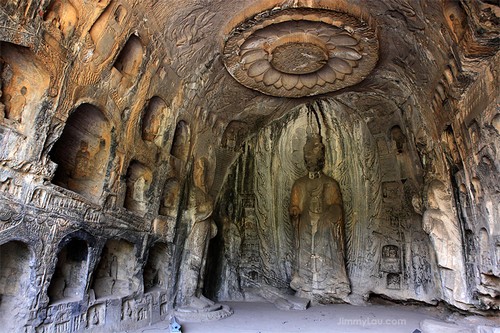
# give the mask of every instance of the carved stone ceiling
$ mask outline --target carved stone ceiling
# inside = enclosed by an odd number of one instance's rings
[[[380,105],[387,103],[394,110],[412,96],[419,100],[430,100],[436,85],[450,59],[452,40],[443,15],[443,2],[434,0],[394,0],[308,1],[304,0],[286,1],[272,0],[252,1],[246,0],[220,1],[182,1],[182,3],[160,0],[153,8],[154,21],[160,30],[166,31],[164,40],[167,56],[165,62],[172,67],[181,81],[197,86],[191,103],[193,110],[200,106],[215,116],[222,124],[234,120],[244,121],[254,128],[283,115],[294,106],[319,98],[338,97],[359,113],[370,112],[366,117],[373,117],[372,103],[356,103],[366,96]]]

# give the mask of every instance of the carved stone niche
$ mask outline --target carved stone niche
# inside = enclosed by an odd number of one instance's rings
[[[380,271],[388,273],[401,273],[401,256],[399,247],[395,245],[385,245],[382,249],[382,256],[380,266]]]
[[[142,134],[142,138],[144,141],[153,142],[160,147],[162,143],[162,138],[161,127],[167,106],[165,102],[160,98],[156,96],[150,99],[146,108],[143,115],[141,132]]]
[[[102,304],[97,304],[89,308],[87,312],[87,316],[86,320],[87,324],[87,328],[91,328],[104,325],[106,321],[105,318],[106,318],[105,314],[106,310],[106,303]]]
[[[58,165],[52,183],[73,191],[82,195],[94,203],[98,203],[102,190],[108,164],[110,147],[110,126],[107,120],[100,110],[94,106],[89,104],[82,104],[69,116],[62,134],[50,153],[51,160]]]
[[[42,105],[43,100],[50,83],[50,76],[46,70],[29,49],[5,42],[0,42],[0,122],[3,122],[5,117],[5,122],[14,124],[25,123],[29,120],[33,121]]]
[[[163,191],[162,198],[160,203],[159,214],[163,216],[175,217],[177,215],[180,196],[180,189],[181,191],[179,180],[173,177],[168,179],[167,178]]]
[[[97,20],[89,31],[91,38],[95,45],[96,57],[103,59],[108,58],[115,45],[115,42],[123,29],[123,21],[126,19],[127,11],[123,6],[116,3],[117,2],[112,2],[105,10]]]
[[[122,240],[113,240],[107,242],[102,251],[100,261],[94,273],[93,282],[91,287],[97,299],[121,297],[130,295],[138,290],[140,282],[136,275],[139,270],[134,245],[128,241]]]
[[[401,275],[396,273],[388,273],[386,279],[386,288],[388,289],[392,289],[397,290],[401,289]]]
[[[16,241],[12,241],[5,244],[0,245],[0,322],[5,332],[16,332],[20,331],[20,327],[24,325],[28,317],[27,310],[29,307],[29,302],[27,292],[30,286],[32,259],[32,255],[26,244]]]
[[[405,150],[406,137],[400,127],[401,126],[395,125],[390,130],[390,138],[395,151],[399,154],[403,153],[406,149]]]
[[[147,209],[148,194],[152,181],[152,173],[150,169],[140,162],[133,160],[129,166],[126,177],[126,189],[124,206],[127,210],[139,213],[145,213]]]
[[[241,145],[244,139],[248,133],[248,126],[245,122],[239,121],[231,121],[226,128],[223,134],[221,142],[222,147],[228,149],[237,150]]]
[[[51,304],[66,302],[75,302],[83,300],[86,287],[87,278],[88,256],[88,244],[84,241],[76,238],[69,241],[61,250],[58,255],[55,271],[52,277],[50,285],[47,292]]]
[[[143,54],[144,52],[141,40],[136,35],[131,35],[118,56],[113,66],[116,71],[113,71],[112,74],[116,78],[112,78],[112,81],[119,81],[121,86],[125,88],[129,87],[133,84],[138,73],[143,59]],[[116,77],[120,75],[120,80]],[[117,71],[119,73],[117,76]]]
[[[444,13],[446,23],[453,36],[455,41],[459,44],[462,40],[465,34],[467,27],[467,15],[462,7],[458,1],[446,0],[444,3]]]
[[[190,150],[190,126],[184,121],[182,120],[177,123],[176,128],[174,135],[170,154],[178,159],[182,161],[187,162]]]
[[[170,252],[168,244],[159,242],[150,248],[148,259],[144,268],[143,274],[144,288],[144,293],[155,291],[163,291],[167,289],[168,285],[169,272]]]
[[[308,1],[296,1],[293,9],[287,6],[273,7],[245,16],[245,20],[234,23],[230,25],[223,50],[223,59],[228,72],[238,81],[247,87],[272,96],[295,97],[310,96],[335,91],[355,84],[363,80],[374,68],[378,59],[378,42],[375,25],[368,15],[351,3],[336,0],[335,5]]]
[[[54,0],[50,4],[44,17],[44,20],[53,26],[60,31],[65,38],[70,38],[73,34],[78,23],[79,15],[77,11],[73,5],[67,0]]]

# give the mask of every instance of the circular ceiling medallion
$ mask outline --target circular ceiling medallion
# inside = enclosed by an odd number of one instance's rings
[[[378,59],[378,42],[375,29],[367,20],[344,12],[319,8],[297,8],[279,9],[275,8],[258,14],[235,26],[227,37],[223,51],[224,63],[229,73],[238,81],[247,87],[269,95],[283,97],[303,97],[332,92],[359,83],[372,71]]]

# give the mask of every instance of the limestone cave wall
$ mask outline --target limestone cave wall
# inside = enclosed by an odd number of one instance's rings
[[[180,267],[192,225],[188,217],[190,193],[194,192],[195,164],[204,160],[204,189],[215,201],[214,219],[219,231],[210,242],[204,288],[207,295],[220,300],[253,300],[262,296],[257,289],[264,286],[269,293],[288,294],[294,261],[293,236],[288,210],[292,182],[305,173],[302,152],[307,126],[320,130],[326,147],[325,173],[339,181],[344,198],[347,247],[345,257],[352,293],[346,301],[356,305],[369,301],[373,294],[399,301],[442,302],[466,311],[498,311],[500,268],[500,140],[498,30],[499,7],[489,1],[390,1],[320,2],[321,11],[310,14],[309,1],[234,1],[234,6],[226,6],[223,1],[138,1],[0,0],[0,271],[0,332],[109,332],[146,326],[171,316],[182,281]],[[351,67],[340,66],[347,76],[360,60],[369,59],[359,77],[340,82],[339,90],[312,97],[296,82],[282,97],[254,91],[236,81],[227,65],[224,43],[251,25],[252,18],[293,17],[285,10],[304,10],[318,23],[326,9],[363,18],[356,31],[369,31],[364,37],[339,37],[346,43],[366,43],[346,56]],[[270,25],[268,36],[281,37]]]

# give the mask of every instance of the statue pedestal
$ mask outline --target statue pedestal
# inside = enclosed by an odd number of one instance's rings
[[[216,303],[202,296],[199,298],[192,298],[189,304],[181,307],[177,308],[174,313],[175,317],[181,321],[192,322],[201,322],[206,321],[219,320],[228,317],[233,314],[233,310],[229,306],[221,304]]]

